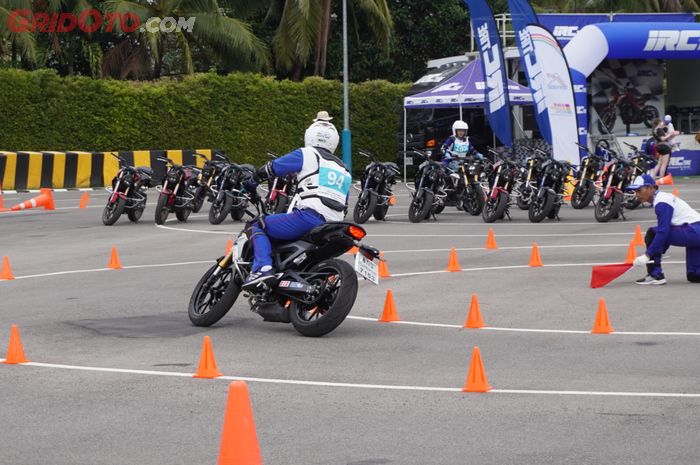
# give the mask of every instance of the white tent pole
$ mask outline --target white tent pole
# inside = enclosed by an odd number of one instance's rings
[[[407,152],[406,154],[407,146],[407,110],[404,105],[403,124],[403,130],[404,136],[403,145],[404,173],[404,185],[407,181]]]

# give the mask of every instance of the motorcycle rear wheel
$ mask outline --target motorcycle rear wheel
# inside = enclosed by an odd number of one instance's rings
[[[221,319],[228,312],[235,302],[240,293],[240,285],[234,277],[233,271],[232,267],[222,270],[217,276],[213,276],[214,271],[218,268],[218,264],[211,267],[200,280],[196,286],[191,297],[188,307],[188,315],[190,320],[195,326],[206,327],[213,325]]]
[[[336,259],[331,259],[319,263],[313,266],[310,271],[320,273],[329,273],[324,280],[319,279],[318,283],[325,287],[324,294],[319,301],[313,304],[306,305],[296,301],[292,301],[289,309],[291,322],[295,329],[301,334],[308,337],[319,337],[330,333],[342,323],[349,313],[353,306],[358,292],[358,283],[357,276],[353,268],[346,262]]]
[[[619,217],[622,207],[623,195],[619,192],[613,192],[612,196],[608,200],[601,197],[596,205],[594,214],[597,221],[605,223],[615,218]]]
[[[122,214],[124,210],[126,204],[126,200],[121,197],[117,197],[116,202],[108,202],[103,211],[102,220],[104,225],[110,226],[117,222],[117,221]]]

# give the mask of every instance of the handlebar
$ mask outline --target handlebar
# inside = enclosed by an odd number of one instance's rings
[[[371,161],[375,161],[375,158],[373,154],[368,151],[361,149],[357,152],[361,155],[367,158]]]
[[[268,151],[266,151],[267,156],[273,159],[276,159],[280,157],[276,154],[272,152]]]

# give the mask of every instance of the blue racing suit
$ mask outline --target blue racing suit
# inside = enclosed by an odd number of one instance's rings
[[[647,247],[646,255],[654,261],[647,264],[647,270],[650,275],[656,277],[664,276],[661,265],[662,256],[670,246],[686,247],[686,261],[687,279],[692,282],[700,282],[700,214],[689,206],[686,202],[669,193],[656,192],[653,202],[659,225],[648,229],[645,239]]]
[[[468,137],[460,138],[451,135],[442,145],[441,149],[444,155],[442,161],[443,164],[454,171],[458,168],[458,164],[450,162],[456,158],[464,158],[470,155],[475,156],[480,159],[484,159],[482,155],[474,149],[470,142]]]
[[[299,184],[299,192],[292,203],[291,212],[266,216],[264,220],[264,229],[256,219],[251,225],[252,234],[251,239],[254,251],[253,272],[258,272],[264,267],[273,267],[272,248],[270,238],[285,241],[293,241],[299,239],[316,227],[328,221],[341,221],[344,217],[350,189],[351,177],[340,160],[328,152],[321,149],[307,147],[297,149],[272,161],[269,166],[274,176],[284,176],[296,173]]]

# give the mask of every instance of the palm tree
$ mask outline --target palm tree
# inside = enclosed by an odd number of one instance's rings
[[[32,0],[0,0],[0,54],[4,56],[9,52],[12,67],[18,66],[18,57],[25,65],[32,65],[36,62],[37,52],[37,47],[35,35],[29,31],[23,32],[15,32],[9,26],[8,20],[13,10],[31,10],[32,4]]]
[[[154,17],[161,18],[172,17],[197,18],[190,32],[183,30],[166,33],[161,31],[153,32],[141,29],[125,35],[122,41],[105,55],[105,72],[110,75],[116,70],[126,70],[138,72],[144,68],[144,60],[152,61],[152,77],[157,78],[161,76],[165,58],[168,53],[178,58],[176,66],[184,73],[190,73],[194,71],[192,52],[194,48],[207,48],[220,56],[232,56],[258,70],[269,69],[269,52],[264,43],[252,33],[250,26],[242,20],[224,15],[216,0],[108,0],[105,4],[107,13],[130,14],[137,15],[141,24],[145,24],[148,19]],[[117,30],[121,27],[116,21]]]
[[[278,27],[271,42],[278,71],[290,72],[293,79],[300,80],[302,71],[308,65],[313,53],[314,75],[325,75],[327,48],[334,10],[340,10],[340,0],[270,0],[270,7],[268,13],[268,20],[278,21]],[[351,10],[349,14],[355,18],[359,17],[362,24],[368,26],[380,46],[387,52],[393,26],[387,0],[348,0],[348,5]]]

